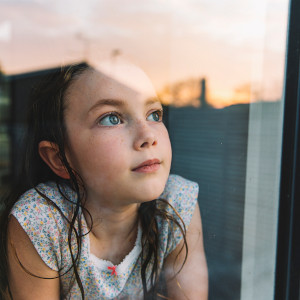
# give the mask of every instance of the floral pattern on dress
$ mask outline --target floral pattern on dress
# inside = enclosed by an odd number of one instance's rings
[[[41,258],[50,268],[61,273],[60,281],[62,290],[66,293],[72,279],[72,270],[67,272],[71,266],[71,258],[68,246],[68,224],[57,208],[58,207],[65,216],[70,217],[76,201],[76,194],[68,185],[59,186],[73,203],[69,202],[62,196],[55,182],[46,182],[23,194],[10,212],[16,218],[27,234]],[[82,251],[78,269],[85,293],[85,299],[125,299],[138,299],[142,298],[141,264],[140,260],[141,242],[141,234],[138,234],[135,246],[119,265],[115,266],[111,263],[96,257],[90,253],[89,234],[82,236]],[[168,201],[177,211],[188,228],[197,202],[198,190],[198,184],[176,175],[170,175],[166,184],[165,189],[160,198]],[[171,226],[169,222],[157,217],[159,232],[160,247],[158,260],[160,269],[162,269],[164,260],[176,247],[183,238],[179,228]],[[68,299],[81,299],[81,292],[76,282],[68,293]],[[78,247],[73,233],[72,238],[72,250],[76,253]],[[84,218],[80,218],[83,232],[89,231]],[[178,220],[177,216],[170,207],[166,205],[165,209]],[[44,194],[48,199],[41,196],[37,190]],[[157,202],[163,207],[165,203]],[[78,228],[77,222],[74,227]],[[148,279],[150,274],[145,275]],[[111,272],[114,268],[115,273]]]

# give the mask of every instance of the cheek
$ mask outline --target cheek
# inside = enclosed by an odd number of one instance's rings
[[[103,174],[109,178],[114,175],[118,172],[122,171],[127,165],[128,161],[125,142],[123,138],[116,136],[101,136],[103,137],[92,139],[90,140],[88,148],[87,158],[89,161],[89,169],[96,173],[100,176]]]
[[[171,163],[172,155],[172,151],[171,144],[168,132],[166,128],[163,129],[165,130],[161,130],[160,133],[160,138],[162,150],[167,159],[169,159]]]
[[[126,160],[126,154],[124,150],[125,146],[124,143],[124,139],[117,136],[107,135],[94,135],[86,139],[82,139],[78,138],[75,140],[73,140],[72,146],[71,161],[74,168],[79,172],[82,177],[87,178],[96,176],[98,177],[104,174],[109,177],[114,170],[119,169],[124,167],[124,162],[128,160]]]

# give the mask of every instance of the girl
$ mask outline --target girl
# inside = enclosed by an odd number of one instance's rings
[[[100,72],[87,65],[75,65],[69,68],[64,68],[45,81],[35,93],[30,111],[27,141],[22,177],[14,193],[7,202],[2,218],[1,288],[3,294],[12,299],[192,299],[207,299],[207,271],[202,239],[201,219],[197,202],[198,185],[175,175],[169,175],[171,160],[171,147],[167,131],[162,121],[162,107],[148,78],[140,69],[128,63],[119,62],[111,66],[105,65]],[[167,286],[161,291],[160,286]]]

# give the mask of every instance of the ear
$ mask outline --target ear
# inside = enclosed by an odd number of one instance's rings
[[[59,150],[57,145],[48,141],[41,141],[38,147],[39,153],[44,162],[49,166],[54,173],[60,177],[65,179],[69,179],[71,177],[70,176],[61,160],[59,153]]]

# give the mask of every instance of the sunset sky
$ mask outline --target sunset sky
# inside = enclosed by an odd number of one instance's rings
[[[118,48],[121,56],[139,65],[148,73],[158,90],[179,81],[206,77],[208,89],[208,100],[216,107],[222,107],[230,104],[260,100],[274,101],[281,97],[284,70],[288,1],[284,0],[155,0],[151,1],[141,0],[88,0],[84,1],[76,0],[0,0],[0,63],[3,71],[8,74],[13,74],[37,70],[77,61],[88,60],[92,65],[104,59],[113,59],[112,52]]]

